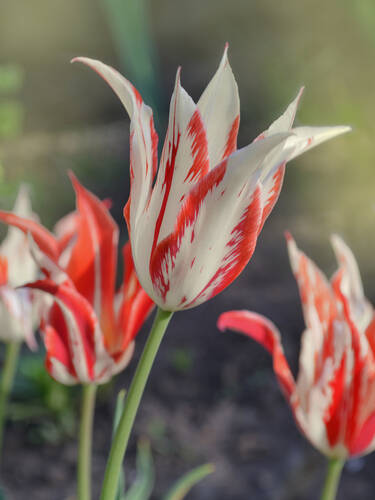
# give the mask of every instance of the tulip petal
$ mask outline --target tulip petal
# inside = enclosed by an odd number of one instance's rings
[[[79,214],[79,226],[77,230],[78,235],[77,240],[72,250],[66,272],[73,282],[78,292],[82,294],[92,305],[98,318],[100,318],[101,326],[104,333],[113,326],[113,307],[117,257],[118,229],[107,209],[100,200],[81,185],[72,173],[70,174],[77,198],[77,210]]]
[[[341,290],[348,299],[350,309],[350,313],[357,328],[364,333],[373,318],[373,309],[371,305],[364,296],[362,281],[356,260],[351,250],[338,235],[332,235],[331,241],[342,276],[340,277],[341,281]],[[333,281],[336,279],[333,276]]]
[[[214,167],[237,149],[237,136],[239,127],[240,115],[240,103],[238,93],[238,88],[227,57],[228,45],[227,43],[218,69],[214,76],[206,88],[198,102],[197,106],[201,114],[206,131],[208,146],[208,152],[210,168]]]
[[[193,187],[185,201],[178,216],[174,231],[157,246],[151,257],[150,268],[153,291],[148,291],[147,283],[141,282],[145,289],[161,307],[170,310],[189,308],[211,298],[233,281],[247,263],[254,250],[261,216],[260,189],[257,182],[262,166],[267,162],[268,155],[287,138],[289,134],[278,134],[236,152],[212,170]],[[136,248],[134,254],[138,257]]]
[[[26,234],[30,232],[40,249],[54,261],[57,262],[59,255],[59,248],[58,243],[54,236],[45,228],[40,224],[34,220],[28,219],[18,216],[14,213],[0,210],[0,221],[1,221],[7,224],[18,228]]]
[[[244,334],[261,344],[272,356],[274,370],[281,387],[288,401],[290,401],[295,391],[295,382],[281,344],[280,335],[279,331],[273,323],[263,316],[249,311],[244,310],[242,311],[229,311],[220,315],[217,325],[220,330],[231,329]]]
[[[50,315],[45,321],[44,330],[46,330],[46,325],[50,325],[54,331],[52,335],[57,334],[65,348],[69,350],[69,363],[65,365],[67,373],[75,373],[77,380],[81,383],[89,383],[93,381],[97,383],[103,383],[109,380],[116,370],[116,363],[105,350],[103,343],[103,337],[97,317],[88,301],[72,287],[66,284],[58,285],[49,279],[30,283],[27,287],[45,292],[54,298],[56,304],[51,309]],[[59,350],[59,356],[55,359],[62,364],[63,354]]]
[[[336,314],[336,309],[335,300],[329,282],[321,271],[312,260],[307,257],[302,251],[300,251],[291,235],[286,233],[287,244],[290,262],[292,270],[297,282],[301,299],[305,322],[308,328],[314,328],[318,325],[324,325],[321,329],[321,335],[316,338],[316,350],[320,350],[322,344],[324,332],[327,330]]]
[[[130,166],[131,190],[130,203],[127,208],[128,220],[132,220],[129,226],[134,227],[135,220],[143,211],[148,203],[151,192],[153,179],[157,169],[157,151],[158,137],[155,131],[152,110],[148,106],[144,104],[139,93],[132,84],[113,68],[104,64],[99,61],[82,57],[74,58],[72,62],[81,62],[96,71],[110,86],[119,98],[131,119],[130,150]]]
[[[123,284],[120,291],[120,306],[117,317],[117,325],[116,332],[113,332],[117,339],[113,339],[110,345],[110,350],[111,354],[117,351],[121,352],[125,350],[131,341],[135,338],[143,323],[154,307],[154,303],[144,291],[139,283],[136,273],[131,253],[130,243],[128,242],[123,246],[124,269],[124,275]]]
[[[157,215],[152,245],[152,252],[160,241],[161,241],[173,231],[177,214],[186,195],[193,185],[201,179],[209,170],[207,137],[200,113],[192,99],[180,85],[180,71],[178,71],[170,106],[169,124],[161,158],[159,170],[148,212]]]
[[[274,172],[269,173],[269,172],[261,177],[262,189],[262,203],[263,207],[262,223],[260,227],[260,232],[266,220],[273,209],[279,197],[283,182],[285,171],[285,162]],[[265,131],[255,140],[259,140],[275,133],[280,133],[289,131],[292,128],[296,113],[304,88],[302,87],[297,96],[289,105],[283,114]]]

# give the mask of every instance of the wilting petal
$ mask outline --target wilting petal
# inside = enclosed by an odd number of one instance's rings
[[[75,177],[71,174],[72,183],[76,192],[77,202],[77,210],[80,215],[77,240],[72,250],[66,272],[73,282],[78,292],[82,294],[92,305],[98,318],[100,318],[101,327],[104,332],[113,325],[113,306],[117,258],[118,228],[102,202],[82,186]]]
[[[244,310],[242,311],[229,311],[220,315],[217,325],[220,330],[231,329],[243,333],[261,344],[271,355],[273,359],[273,365],[275,373],[287,399],[290,401],[295,390],[295,383],[283,350],[280,339],[280,334],[276,326],[266,318],[258,314]]]
[[[155,131],[152,112],[151,108],[144,104],[140,95],[133,85],[114,69],[96,60],[81,57],[73,59],[73,62],[77,61],[87,65],[95,71],[109,84],[124,106],[131,119],[130,152],[130,163],[131,193],[130,204],[127,208],[128,217],[132,221],[130,225],[133,227],[137,218],[143,211],[149,201],[153,179],[157,169],[157,149],[158,137]]]
[[[255,246],[261,214],[259,187],[257,183],[263,163],[267,161],[268,154],[287,138],[287,134],[278,134],[238,151],[207,174],[191,191],[185,201],[177,219],[174,232],[157,246],[151,258],[150,271],[152,284],[150,291],[142,280],[145,289],[156,302],[167,310],[183,309],[195,306],[217,294],[235,278],[243,268],[251,256]],[[135,260],[139,277],[145,274]]]
[[[237,139],[240,117],[240,105],[238,93],[238,88],[227,57],[228,44],[226,44],[223,56],[217,71],[203,93],[197,105],[203,120],[206,131],[208,146],[209,165],[211,169],[231,154],[237,149]]]

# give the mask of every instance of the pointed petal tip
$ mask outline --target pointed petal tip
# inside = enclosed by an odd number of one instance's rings
[[[294,240],[291,233],[289,233],[291,232],[287,230],[284,232],[284,236],[287,242],[288,243],[294,241]]]

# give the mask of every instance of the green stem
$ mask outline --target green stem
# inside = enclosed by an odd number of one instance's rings
[[[341,475],[342,470],[345,462],[344,459],[334,458],[329,459],[326,477],[324,487],[321,498],[321,500],[335,500]]]
[[[4,427],[6,414],[6,408],[10,391],[12,387],[17,365],[21,343],[22,342],[6,342],[6,349],[5,358],[0,385],[0,453],[1,453],[3,442]]]
[[[96,392],[97,386],[94,384],[88,384],[82,386],[82,401],[80,426],[79,445],[79,449],[77,474],[77,496],[78,500],[91,500],[91,459],[92,437],[93,424]]]
[[[112,445],[106,469],[100,500],[115,500],[117,491],[117,487],[124,457],[135,418],[151,369],[166,329],[173,313],[165,311],[159,308],[156,315],[152,328],[140,359],[128,393],[125,402],[124,410],[121,417]]]

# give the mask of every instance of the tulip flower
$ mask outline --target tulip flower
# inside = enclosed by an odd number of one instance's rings
[[[96,385],[104,383],[127,366],[133,354],[135,337],[154,304],[140,286],[135,272],[129,242],[123,247],[124,269],[123,284],[115,294],[118,236],[118,228],[109,212],[108,203],[101,201],[88,191],[71,175],[72,182],[76,193],[77,209],[56,224],[55,235],[38,223],[12,213],[0,211],[0,220],[16,227],[29,235],[32,254],[46,278],[27,284],[26,292],[33,290],[43,292],[52,298],[52,303],[44,311],[41,323],[47,355],[46,368],[52,377],[63,384],[83,383],[83,392],[78,467],[78,500],[90,500],[90,463],[93,415],[95,402]]]
[[[173,311],[192,308],[210,299],[227,287],[241,272],[253,254],[258,236],[280,193],[286,162],[328,139],[348,131],[349,127],[308,127],[292,128],[302,89],[280,118],[247,147],[236,149],[240,115],[238,90],[227,56],[227,45],[219,67],[196,105],[182,86],[178,69],[170,105],[169,122],[161,157],[158,163],[158,137],[154,127],[153,114],[133,85],[114,69],[99,61],[82,57],[73,59],[92,68],[110,85],[119,98],[130,118],[130,196],[124,212],[129,232],[133,258],[139,281],[144,289],[160,308],[131,386],[110,455],[102,492],[102,500],[114,500],[121,466],[134,418],[155,356]]]
[[[53,305],[43,317],[41,327],[47,352],[46,367],[51,376],[63,384],[88,383],[105,383],[129,363],[134,347],[134,339],[143,322],[153,307],[153,303],[140,286],[135,273],[129,242],[124,245],[123,252],[125,270],[123,284],[116,295],[115,286],[117,260],[118,228],[109,213],[106,202],[101,201],[88,191],[71,175],[77,198],[77,210],[60,221],[55,230],[56,236],[38,223],[8,212],[0,211],[0,220],[31,234],[30,242],[34,258],[45,275],[45,279],[28,284],[25,291],[38,290],[49,294],[53,300]]]
[[[157,150],[158,137],[154,129],[152,112],[132,85],[114,69],[100,62],[82,57],[75,59],[91,67],[105,79],[120,99],[131,119],[130,132],[130,159],[131,193],[125,212],[136,270],[141,284],[152,299],[164,310],[173,311],[194,307],[211,298],[228,286],[239,274],[252,256],[258,236],[280,193],[286,162],[326,140],[348,131],[348,127],[303,127],[291,129],[302,90],[282,116],[277,120],[250,145],[237,150],[237,137],[240,115],[238,88],[228,61],[226,47],[218,70],[196,104],[182,87],[178,70],[170,107],[169,124],[158,169]]]
[[[34,333],[34,329],[36,325],[36,301],[31,290],[16,288],[26,282],[36,279],[38,270],[36,265],[30,254],[26,236],[17,229],[10,228],[7,235],[0,246],[0,339],[6,343],[6,350],[0,385],[0,450],[2,445],[4,423],[7,400],[12,387],[21,343],[25,341],[31,349],[35,350],[36,344]],[[32,211],[31,205],[26,186],[22,185],[19,190],[13,211],[20,216],[28,217],[32,220],[37,220],[36,216]]]
[[[264,317],[249,311],[230,311],[219,316],[218,327],[222,330],[228,328],[244,333],[264,346],[272,354],[274,370],[285,396],[290,405],[299,428],[312,444],[330,459],[334,471],[348,458],[369,453],[375,449],[375,320],[374,309],[365,297],[357,264],[351,251],[339,236],[332,236],[332,243],[339,267],[329,283],[321,271],[304,253],[299,250],[291,236],[287,235],[289,255],[292,269],[298,283],[306,329],[302,335],[298,377],[295,381],[284,354],[277,327]]]

